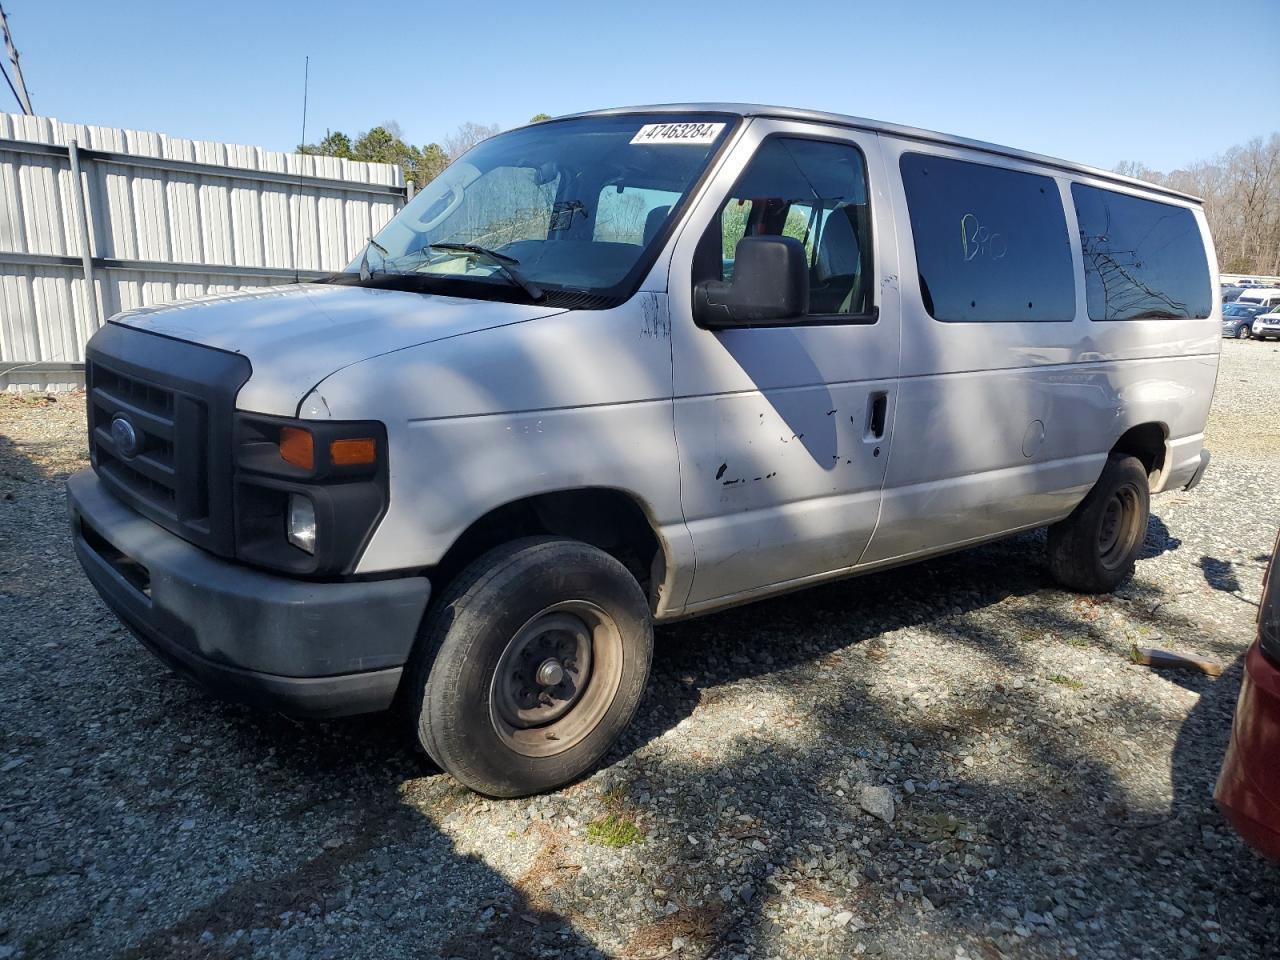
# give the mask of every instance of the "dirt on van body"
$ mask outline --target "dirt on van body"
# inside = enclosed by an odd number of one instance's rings
[[[634,727],[597,774],[552,796],[498,803],[467,793],[409,749],[403,728],[386,716],[310,724],[213,701],[176,678],[124,631],[81,577],[68,541],[61,480],[84,463],[83,397],[0,399],[0,957],[600,957],[637,958],[830,957],[1265,957],[1280,943],[1280,869],[1253,856],[1228,829],[1210,800],[1254,623],[1262,570],[1280,522],[1280,349],[1269,343],[1227,341],[1209,435],[1214,461],[1200,489],[1158,497],[1136,578],[1111,597],[1073,596],[1048,581],[1041,533],[659,630],[651,690]],[[1221,678],[1133,666],[1131,644],[1197,654],[1228,664]]]

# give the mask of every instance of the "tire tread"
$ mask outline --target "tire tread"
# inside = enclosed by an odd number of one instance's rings
[[[427,613],[407,671],[405,705],[412,732],[431,759],[463,784],[485,795],[506,797],[526,795],[566,783],[594,765],[613,740],[601,741],[606,731],[616,728],[614,739],[631,719],[647,681],[652,645],[652,631],[647,600],[634,578],[619,561],[594,547],[574,540],[545,536],[522,538],[491,549],[461,571]],[[599,733],[553,757],[533,761],[512,752],[510,761],[496,761],[486,749],[475,752],[476,717],[464,716],[456,704],[445,706],[450,692],[465,689],[464,675],[471,663],[482,662],[491,641],[487,625],[509,611],[507,596],[523,579],[504,585],[499,581],[535,571],[560,569],[567,565],[579,573],[603,575],[606,590],[620,606],[611,613],[632,625],[640,657],[625,676],[613,707],[602,718]]]
[[[1048,561],[1050,574],[1060,585],[1077,592],[1094,594],[1111,592],[1134,573],[1136,555],[1141,549],[1142,539],[1138,541],[1131,556],[1117,569],[1109,571],[1102,568],[1097,555],[1096,526],[1099,519],[1097,515],[1113,491],[1129,473],[1142,476],[1139,488],[1143,495],[1144,521],[1149,515],[1148,477],[1142,462],[1132,455],[1112,452],[1094,486],[1068,517],[1050,526],[1048,532]]]

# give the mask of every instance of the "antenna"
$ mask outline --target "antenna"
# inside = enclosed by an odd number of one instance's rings
[[[301,144],[306,145],[306,133],[307,105],[309,81],[309,55],[304,58],[304,92],[302,113]]]
[[[14,79],[10,79],[8,74],[0,64],[0,73],[4,74],[5,79],[10,89],[19,103],[25,115],[34,115],[19,62],[19,54],[14,44],[8,22],[2,6],[0,6],[0,32],[2,32],[10,61],[13,67]]]
[[[298,241],[300,232],[302,204],[303,200],[302,193],[304,182],[304,162],[299,158],[298,165],[299,169],[298,204],[298,226],[294,229],[293,244],[293,255],[295,274],[294,283],[300,282]],[[304,155],[306,144],[306,132],[307,106],[309,82],[309,55],[304,58],[304,83],[301,132],[301,138],[298,152],[300,157]]]

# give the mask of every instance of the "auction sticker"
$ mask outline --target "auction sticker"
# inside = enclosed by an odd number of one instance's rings
[[[725,127],[725,123],[710,123],[679,122],[644,124],[629,143],[646,145],[655,144],[679,144],[708,145],[714,143]]]

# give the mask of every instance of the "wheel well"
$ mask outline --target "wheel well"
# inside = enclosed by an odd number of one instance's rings
[[[1124,433],[1113,446],[1111,452],[1119,452],[1134,456],[1142,462],[1153,484],[1164,468],[1166,451],[1166,432],[1164,427],[1157,423],[1145,423],[1131,428]]]
[[[520,537],[543,535],[561,536],[589,543],[616,558],[633,574],[652,601],[665,576],[665,558],[661,542],[642,507],[628,494],[611,488],[585,488],[540,494],[499,506],[472,523],[458,538],[432,571],[433,580],[440,580],[433,593],[486,550]]]

